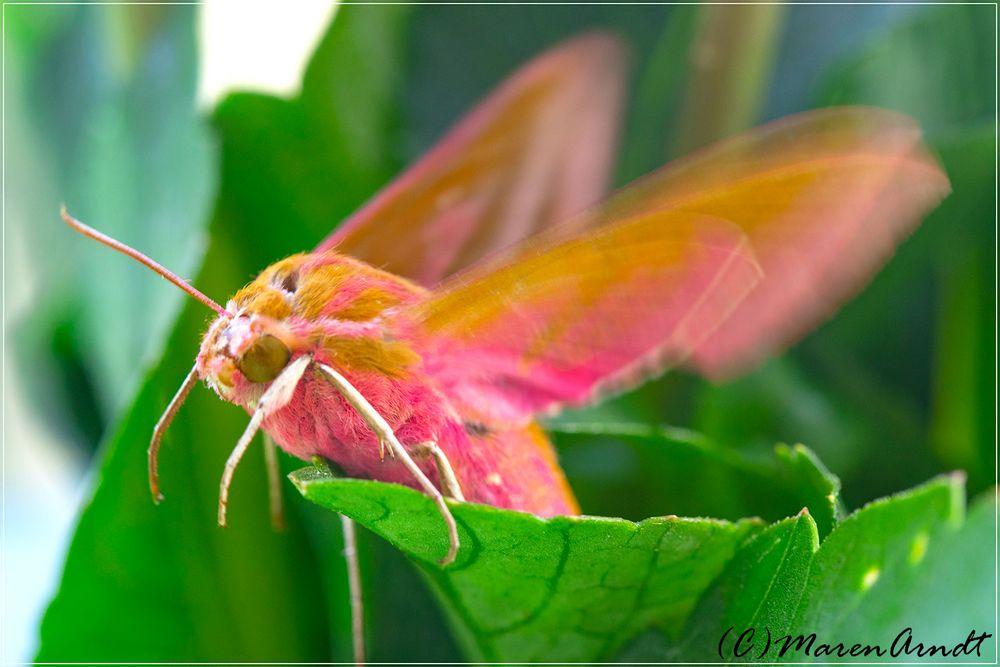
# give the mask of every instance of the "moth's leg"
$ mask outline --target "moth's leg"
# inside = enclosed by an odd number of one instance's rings
[[[421,442],[413,448],[418,456],[433,455],[439,474],[439,481],[445,496],[464,502],[465,498],[460,485],[448,458],[441,448],[433,441]]]
[[[355,665],[363,665],[365,661],[364,615],[363,594],[359,559],[357,551],[356,528],[355,521],[341,514],[344,543],[344,553],[347,569],[351,611],[352,649]],[[312,458],[312,465],[328,473],[332,473],[329,461],[315,454]]]
[[[269,502],[272,528],[277,531],[282,531],[286,528],[281,487],[280,470],[274,441],[265,433],[263,437],[265,462],[268,480]]]
[[[387,446],[391,455],[401,462],[414,477],[426,493],[433,499],[447,526],[450,546],[447,554],[440,562],[443,566],[452,563],[455,559],[459,545],[459,541],[456,522],[441,493],[425,475],[396,437],[390,426],[359,391],[342,375],[334,369],[320,362],[319,367],[326,374],[335,387],[363,418],[381,442]]]
[[[220,484],[220,493],[218,511],[218,522],[220,526],[226,526],[226,513],[229,489],[235,469],[264,420],[269,416],[286,405],[291,399],[295,389],[307,366],[312,360],[310,356],[304,355],[287,365],[283,371],[275,378],[259,400],[249,423],[227,461]]]
[[[352,642],[354,661],[357,666],[365,664],[364,613],[360,566],[357,550],[356,530],[355,521],[345,516],[341,515],[344,543],[344,552],[347,568],[351,614]]]
[[[158,503],[164,498],[159,489],[158,472],[158,453],[163,436],[192,389],[198,381],[197,362],[184,379],[181,386],[171,400],[167,408],[155,426],[148,451],[148,472],[150,489],[154,503]]]

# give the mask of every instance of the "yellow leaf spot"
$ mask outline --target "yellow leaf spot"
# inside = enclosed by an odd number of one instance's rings
[[[920,531],[914,538],[911,544],[909,556],[910,562],[915,565],[922,561],[926,553],[929,540],[928,534],[924,531]]]
[[[878,580],[880,576],[880,569],[877,567],[871,567],[863,575],[861,583],[861,590],[866,591],[872,587]]]

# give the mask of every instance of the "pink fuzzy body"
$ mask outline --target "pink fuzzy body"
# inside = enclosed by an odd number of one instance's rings
[[[348,379],[389,423],[399,439],[408,448],[430,441],[436,442],[450,460],[468,501],[531,512],[543,516],[577,513],[576,505],[565,492],[565,483],[554,461],[549,444],[535,427],[513,427],[482,434],[469,433],[465,424],[454,416],[454,410],[433,387],[434,383],[430,378],[394,380],[369,374],[347,374]],[[401,464],[387,454],[381,460],[377,439],[362,418],[318,371],[310,370],[299,386],[292,403],[265,422],[264,427],[287,452],[306,460],[317,454],[335,462],[350,476],[368,478],[418,487],[417,483]],[[424,457],[417,461],[431,480],[437,484],[437,470],[432,459]]]
[[[294,312],[276,323],[254,311],[230,320],[219,318],[206,335],[199,358],[199,373],[224,399],[251,410],[267,385],[250,381],[232,365],[265,331],[290,342],[294,358],[305,353],[343,374],[377,410],[431,480],[437,484],[437,470],[433,459],[418,446],[432,441],[444,450],[468,500],[547,516],[578,513],[578,508],[543,432],[528,419],[502,422],[490,417],[508,412],[472,385],[464,386],[462,372],[441,373],[450,360],[441,346],[428,344],[407,317],[405,307],[425,297],[425,290],[331,252],[305,256],[296,269],[300,296],[319,267],[344,267],[352,274],[340,283],[323,316],[310,319]],[[314,365],[308,367],[289,404],[264,421],[263,428],[284,451],[306,461],[317,455],[336,463],[349,475],[418,487],[416,480],[386,452],[382,459],[378,440],[365,421]],[[375,361],[341,358],[339,349],[353,350],[352,341],[366,338],[381,341],[404,342],[417,361],[402,373],[386,374]],[[362,322],[338,319],[336,313],[352,307],[354,300],[370,298],[374,292],[391,293],[399,302],[375,318]],[[252,294],[274,289],[275,278],[264,272]],[[462,361],[473,376],[478,362],[465,356]]]

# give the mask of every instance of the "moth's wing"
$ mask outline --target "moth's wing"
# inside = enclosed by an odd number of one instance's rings
[[[862,285],[884,261],[900,238],[948,191],[947,180],[921,143],[916,125],[904,116],[873,109],[839,109],[804,114],[751,132],[669,166],[624,189],[604,205],[581,216],[576,227],[592,229],[570,241],[554,241],[557,229],[535,244],[514,249],[446,282],[416,313],[433,341],[460,363],[441,372],[454,386],[463,386],[469,400],[502,405],[511,419],[587,401],[601,387],[624,388],[674,363],[685,362],[712,376],[732,373],[787,345]]]
[[[493,252],[505,248],[579,212],[605,196],[615,147],[625,79],[625,53],[617,39],[604,33],[591,33],[564,43],[527,64],[475,108],[431,150],[318,246],[318,252],[332,248],[428,286]]]
[[[407,314],[416,321],[436,377],[466,411],[503,423],[518,423],[538,413],[590,401],[596,394],[625,388],[684,359],[726,316],[756,284],[760,274],[743,232],[727,221],[681,211],[654,211],[617,221],[589,220],[591,231],[567,238],[559,229],[498,256],[449,281],[426,300],[412,307]]]
[[[784,349],[834,312],[840,304],[862,288],[893,252],[896,246],[949,191],[948,180],[921,141],[920,128],[908,117],[876,108],[850,107],[809,112],[778,121],[707,149],[649,176],[613,199],[606,215],[627,216],[661,206],[731,220],[746,233],[765,278],[737,307],[727,322],[706,338],[693,353],[688,364],[708,376],[719,380],[747,370],[763,359]]]

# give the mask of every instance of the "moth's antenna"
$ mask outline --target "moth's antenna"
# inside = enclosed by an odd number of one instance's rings
[[[138,251],[92,228],[69,215],[65,206],[61,206],[61,217],[69,226],[80,233],[138,261],[221,315],[226,316],[230,315],[225,309],[175,274],[155,261]]]

